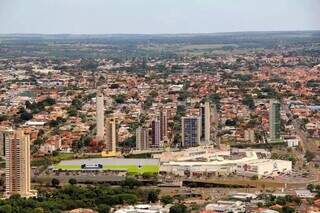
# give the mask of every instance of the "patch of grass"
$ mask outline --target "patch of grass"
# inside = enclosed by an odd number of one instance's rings
[[[152,173],[158,173],[159,171],[159,166],[149,165],[145,165],[141,167],[140,167],[136,165],[103,165],[103,169],[101,170],[114,170],[112,171],[121,170],[125,170],[129,172],[127,173],[137,174]],[[58,165],[54,165],[55,170],[56,169],[69,170],[79,170],[81,169],[81,165],[66,165],[56,164]]]
[[[23,91],[25,92],[21,92],[19,95],[19,96],[28,97],[35,97],[36,95],[34,92],[30,91]]]
[[[70,160],[75,159],[75,154],[73,153],[63,153],[59,152],[56,156],[52,156],[52,159],[53,163],[56,163],[54,164],[58,163],[63,160]]]

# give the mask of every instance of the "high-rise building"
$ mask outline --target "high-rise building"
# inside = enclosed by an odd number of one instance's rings
[[[269,120],[269,124],[270,138],[271,142],[276,142],[280,140],[281,126],[281,121],[280,108],[280,104],[278,101],[272,100],[270,102]]]
[[[98,92],[96,98],[96,129],[97,127],[96,139],[100,141],[103,140],[104,136],[104,97],[102,93],[100,92]]]
[[[106,149],[111,152],[115,153],[116,152],[116,148],[118,141],[118,135],[117,122],[117,118],[115,117],[111,117],[106,119],[106,130],[105,137]]]
[[[168,120],[167,111],[161,110],[160,113],[160,140],[163,141],[167,141],[168,139]]]
[[[211,129],[210,122],[211,118],[210,105],[208,101],[205,102],[205,103],[200,106],[200,110],[201,128],[201,136],[200,140],[207,144],[211,143],[210,142],[210,127]]]
[[[190,116],[188,117],[182,117],[182,127],[181,125],[182,131],[182,146],[185,147],[192,147],[196,146],[200,144],[201,126],[200,117]]]
[[[19,130],[7,132],[7,136],[5,148],[6,162],[6,180],[5,178],[6,185],[5,196],[10,197],[11,195],[18,194],[24,197],[36,196],[36,192],[31,190],[31,178],[30,155],[30,135],[26,133],[21,129],[17,129]]]
[[[160,130],[160,121],[158,120],[153,120],[151,124],[151,147],[156,148],[158,148],[160,145],[160,140],[161,142],[160,137],[161,139],[160,133],[161,135]]]
[[[221,140],[219,133],[220,129],[219,131],[219,125],[220,121],[219,117],[217,104],[213,104],[213,106],[211,112],[212,116],[212,120],[214,131],[214,137],[213,135],[215,143],[215,144],[217,148],[220,148],[220,138]]]
[[[142,127],[140,127],[136,129],[136,149],[139,150],[144,150],[148,149],[148,130]]]
[[[4,159],[5,153],[5,148],[7,143],[9,143],[8,140],[10,140],[10,137],[13,131],[14,130],[10,130],[6,129],[7,130],[0,130],[0,157],[3,157]]]

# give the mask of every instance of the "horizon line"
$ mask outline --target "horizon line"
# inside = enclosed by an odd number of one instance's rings
[[[246,33],[275,33],[280,32],[278,33],[285,32],[320,32],[320,29],[312,29],[310,30],[259,30],[239,31],[209,32],[203,32],[183,33],[184,32],[178,33],[0,33],[1,36],[6,35],[53,35],[51,36],[58,35],[72,35],[79,36],[83,35],[84,36],[88,36],[92,35],[93,36],[114,35],[210,35],[217,34]]]

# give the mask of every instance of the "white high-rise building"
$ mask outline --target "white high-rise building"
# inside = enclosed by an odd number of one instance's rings
[[[21,129],[17,129],[19,130],[7,132],[7,137],[5,146],[6,164],[6,185],[5,196],[10,197],[11,195],[18,194],[24,197],[30,197],[36,195],[36,191],[31,190],[31,177],[30,154],[30,135],[26,133]]]
[[[271,142],[277,142],[281,141],[280,137],[281,131],[281,121],[280,108],[280,104],[279,102],[275,100],[271,100],[270,103],[269,119],[270,133],[270,138]]]
[[[102,93],[100,92],[97,93],[96,102],[96,129],[97,127],[96,139],[100,141],[103,140],[104,136],[104,97]]]
[[[211,119],[210,104],[207,100],[203,105],[200,106],[201,131],[201,141],[202,141],[207,144],[211,143],[210,142],[210,137]]]

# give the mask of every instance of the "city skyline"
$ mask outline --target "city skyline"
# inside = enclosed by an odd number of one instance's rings
[[[164,0],[1,0],[0,5],[0,178],[0,212],[66,212],[111,213],[159,212],[174,213],[251,212],[320,212],[320,0],[186,0],[182,1]]]

